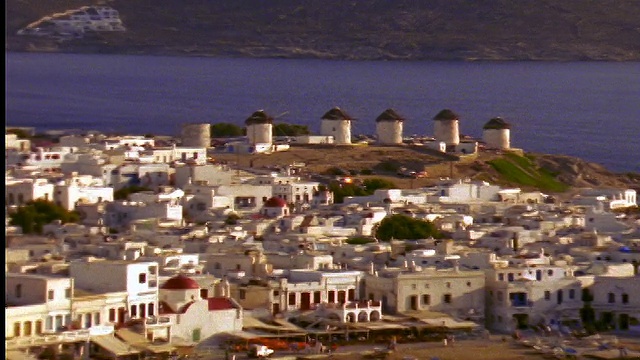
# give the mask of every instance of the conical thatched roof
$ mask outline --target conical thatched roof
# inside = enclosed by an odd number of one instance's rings
[[[247,125],[260,124],[269,124],[273,123],[273,118],[265,113],[264,110],[259,110],[255,112],[250,116],[250,117],[245,120],[245,124]]]
[[[459,120],[459,119],[458,115],[451,110],[449,109],[443,109],[432,119],[437,121],[446,120]]]
[[[495,129],[499,130],[504,129],[510,129],[511,125],[501,118],[500,117],[496,117],[489,120],[483,127],[483,129]]]
[[[376,118],[376,122],[382,122],[387,121],[391,122],[400,121],[404,121],[404,118],[403,118],[399,115],[393,109],[389,108],[382,113]]]
[[[333,108],[323,115],[322,119],[325,120],[353,120],[348,114],[338,107]]]

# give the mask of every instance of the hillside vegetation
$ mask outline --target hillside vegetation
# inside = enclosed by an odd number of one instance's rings
[[[180,0],[121,0],[99,1],[69,0],[44,1],[40,0],[7,0],[6,5],[7,36],[6,49],[17,51],[46,51],[258,57],[349,59],[462,60],[640,60],[640,0],[547,0],[525,1],[501,0],[353,0],[349,1],[333,0]],[[47,15],[82,6],[104,4],[117,9],[124,24],[128,30],[124,33],[108,33],[60,43],[42,38],[16,36],[17,30]]]
[[[513,154],[505,154],[504,157],[488,161],[488,163],[502,176],[503,181],[517,185],[528,186],[539,189],[543,191],[560,192],[567,191],[568,185],[556,179],[557,173],[555,174],[548,170],[542,167],[538,167],[530,158]]]

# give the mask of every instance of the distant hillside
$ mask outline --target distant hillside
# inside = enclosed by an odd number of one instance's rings
[[[32,0],[7,0],[6,5],[7,36],[6,49],[12,51],[41,51],[258,57],[349,59],[458,60],[599,60],[640,61],[640,0],[407,0],[179,0],[119,0],[103,1],[61,0],[52,1]],[[55,40],[15,35],[19,29],[45,16],[86,5],[105,4],[118,10],[127,31],[123,33],[108,33],[59,43]]]

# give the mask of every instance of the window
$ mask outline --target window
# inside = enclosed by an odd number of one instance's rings
[[[430,305],[430,295],[426,294],[425,294],[423,295],[422,296],[422,301],[423,305]]]
[[[240,290],[239,291],[239,296],[241,300],[247,299],[246,298],[246,290],[242,289]]]
[[[615,303],[615,294],[613,293],[609,293],[608,296],[608,303]]]
[[[445,294],[443,298],[444,303],[449,304],[452,302],[452,295],[450,294]]]
[[[446,285],[447,288],[451,288],[451,283],[449,282],[447,282]]]
[[[114,308],[110,308],[112,309],[109,309],[109,314],[108,316],[109,322],[115,322],[116,318],[116,310]]]
[[[48,300],[53,300],[54,298],[54,290],[49,290],[48,293]]]
[[[546,291],[545,290],[544,295],[545,300],[550,300],[551,298],[551,293],[550,291]]]
[[[623,304],[628,304],[629,302],[629,295],[627,293],[623,293],[621,299],[623,300],[621,300]]]
[[[514,280],[514,274],[512,273],[508,273],[508,280],[509,282],[513,282]]]
[[[146,283],[147,274],[145,273],[140,273],[139,276],[138,280],[140,284],[142,284]]]
[[[504,275],[505,274],[501,273],[499,274],[498,275],[498,280],[500,281],[504,281]]]
[[[575,299],[575,289],[570,289],[569,292],[569,299]]]
[[[274,290],[273,293],[273,295],[274,297],[279,296],[279,291],[278,290]]]
[[[289,295],[288,304],[291,305],[295,305],[296,303],[296,297],[295,293],[290,293]]]
[[[130,315],[132,318],[137,317],[137,306],[135,305],[131,305],[130,311]]]
[[[17,284],[15,288],[15,294],[16,298],[20,298],[22,295],[22,284]]]
[[[548,270],[547,272],[548,276],[552,276],[553,274],[553,270]]]
[[[66,288],[65,291],[65,297],[66,299],[70,299],[71,297],[71,288]]]

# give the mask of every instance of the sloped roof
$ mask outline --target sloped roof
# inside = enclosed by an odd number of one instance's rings
[[[483,129],[510,129],[511,127],[512,126],[503,119],[499,117],[496,117],[491,119],[483,126]]]
[[[260,124],[269,124],[273,123],[273,118],[270,116],[266,114],[264,110],[259,110],[255,112],[250,116],[250,117],[245,120],[245,124],[247,125]]]
[[[404,118],[397,114],[397,112],[393,109],[389,108],[382,113],[376,118],[376,122],[391,121],[404,121]]]
[[[286,207],[287,205],[286,201],[284,199],[276,197],[272,197],[265,202],[263,206],[265,207],[280,208]]]
[[[333,108],[323,115],[322,119],[325,120],[354,120],[348,114],[338,107]]]
[[[443,109],[432,119],[437,121],[444,120],[459,120],[459,116],[451,110],[449,109]]]

